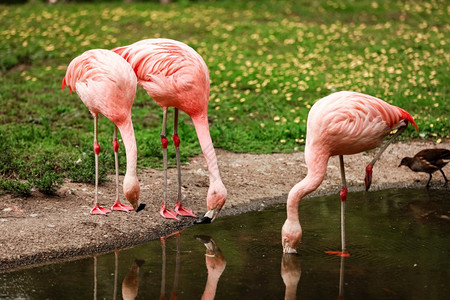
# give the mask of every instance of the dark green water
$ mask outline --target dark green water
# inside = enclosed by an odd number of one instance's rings
[[[178,299],[200,299],[205,290],[212,292],[216,289],[215,299],[284,299],[286,290],[285,279],[294,299],[337,299],[340,292],[345,299],[448,299],[450,294],[450,203],[449,190],[415,190],[394,189],[385,191],[349,194],[347,208],[347,247],[351,257],[343,259],[325,254],[325,250],[340,250],[340,204],[338,195],[304,200],[300,205],[300,214],[303,230],[303,239],[298,256],[289,255],[282,263],[283,256],[280,241],[280,230],[285,218],[284,205],[240,216],[220,218],[210,225],[197,225],[165,239],[164,247],[159,239],[130,249],[91,258],[0,274],[0,299],[122,299],[122,293],[127,290],[138,294],[136,299],[159,299],[162,294],[168,299],[176,293]],[[219,249],[206,254],[206,247],[197,239],[197,235],[211,236]],[[210,266],[209,279],[206,263]],[[142,265],[137,269],[136,261]]]

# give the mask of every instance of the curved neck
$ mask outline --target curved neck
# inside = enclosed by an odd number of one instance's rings
[[[298,206],[302,198],[310,193],[314,191],[319,187],[322,182],[324,178],[326,173],[328,160],[329,156],[320,155],[313,157],[312,161],[307,161],[308,167],[308,171],[306,177],[301,181],[294,186],[289,193],[287,201],[287,220],[297,221],[299,220],[298,213]]]
[[[131,175],[136,175],[137,153],[137,149],[135,136],[132,121],[130,116],[129,119],[121,124],[117,126],[121,134],[122,140],[125,148],[126,154],[126,162],[127,160],[126,169],[126,174]]]
[[[222,183],[219,170],[217,162],[217,159],[214,147],[210,136],[208,120],[206,115],[202,115],[201,117],[192,118],[200,144],[202,151],[206,161],[209,174],[210,185],[216,184],[221,181]]]

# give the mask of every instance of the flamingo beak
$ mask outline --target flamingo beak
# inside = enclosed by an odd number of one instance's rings
[[[285,243],[283,247],[283,253],[288,254],[298,254],[297,250],[289,246],[288,243]]]
[[[219,213],[220,211],[219,207],[206,212],[204,216],[193,222],[196,224],[209,224],[213,222]]]
[[[146,205],[147,204],[141,203],[138,207],[137,203],[133,205],[134,210],[137,212],[138,212],[144,209]]]

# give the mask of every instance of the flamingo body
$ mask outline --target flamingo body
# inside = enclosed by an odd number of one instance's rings
[[[207,112],[209,97],[209,74],[208,69],[204,61],[198,53],[187,45],[181,42],[168,39],[146,39],[127,46],[115,48],[113,51],[119,54],[129,62],[135,72],[138,79],[138,84],[142,86],[152,99],[153,98],[160,107],[164,109],[171,107],[175,107],[183,111],[193,118],[198,118],[206,116]]]
[[[102,114],[114,123],[121,133],[122,139],[125,145],[127,160],[127,169],[124,180],[123,189],[125,196],[135,209],[137,209],[140,190],[136,172],[137,151],[135,138],[131,116],[131,111],[136,91],[137,79],[129,64],[121,57],[115,53],[109,50],[99,49],[93,49],[85,52],[81,55],[72,60],[68,67],[62,83],[62,88],[68,86],[71,92],[75,90],[83,102],[89,109],[95,120],[94,151],[96,155],[96,161],[100,148],[97,141],[97,122],[98,114]],[[118,148],[117,137],[113,141],[114,150],[117,154]],[[120,208],[116,210],[129,210],[133,208],[124,206],[119,203]],[[98,179],[96,178],[96,186]]]
[[[220,176],[215,152],[210,135],[207,115],[210,85],[208,68],[200,55],[190,47],[181,42],[168,39],[146,39],[127,46],[116,48],[112,50],[121,55],[132,67],[138,79],[138,84],[144,88],[148,94],[163,110],[163,128],[161,136],[164,157],[166,161],[166,149],[168,141],[166,137],[165,128],[167,110],[170,106],[175,108],[175,121],[173,138],[177,153],[179,158],[179,138],[176,131],[177,125],[178,109],[183,111],[191,117],[196,130],[202,151],[206,160],[209,173],[210,185],[207,196],[208,212],[204,215],[213,221],[226,201],[227,193]],[[180,184],[181,176],[179,170],[179,194],[176,209],[178,214],[194,216],[191,212],[182,212],[181,206]],[[176,218],[176,213],[165,209],[165,199],[161,211],[162,215],[167,218]],[[180,163],[177,161],[178,169]]]
[[[340,155],[351,155],[375,148],[380,146],[384,139],[391,131],[400,127],[404,120],[412,123],[416,126],[411,116],[404,110],[400,108],[389,104],[375,97],[359,93],[353,92],[342,91],[330,95],[321,99],[314,104],[309,113],[307,124],[307,135],[305,151],[305,157],[312,151],[316,153],[318,151],[329,156]]]
[[[289,193],[287,201],[287,218],[282,229],[282,241],[284,253],[296,253],[296,248],[302,238],[302,230],[298,215],[298,204],[303,197],[317,189],[323,180],[326,173],[328,160],[332,156],[339,155],[341,159],[343,155],[350,155],[378,147],[386,136],[392,131],[400,128],[404,129],[410,123],[417,127],[411,115],[401,108],[389,104],[375,97],[355,92],[341,91],[330,95],[321,99],[314,104],[308,115],[305,151],[305,159],[308,169],[307,176],[293,187]],[[341,167],[341,173],[343,181],[343,188],[341,192],[341,199],[344,203],[347,192],[342,160]],[[370,174],[373,165],[385,147],[370,165]]]

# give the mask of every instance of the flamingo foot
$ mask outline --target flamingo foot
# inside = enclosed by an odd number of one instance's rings
[[[132,211],[133,209],[133,207],[126,205],[122,204],[119,200],[116,200],[114,204],[111,208],[111,210],[116,211],[126,211],[124,212]]]
[[[193,212],[191,209],[185,208],[183,207],[181,202],[177,202],[175,206],[175,212],[182,216],[187,216],[196,218],[197,217]]]
[[[164,203],[162,203],[160,211],[160,215],[165,218],[167,219],[171,219],[180,220],[176,217],[177,213],[176,212],[171,210],[167,209]]]
[[[106,208],[102,208],[104,207],[99,206],[99,204],[97,204],[94,206],[95,207],[91,209],[90,214],[95,215],[106,215],[112,211]]]
[[[341,257],[350,257],[350,253],[346,251],[326,251],[324,252],[330,255],[335,255]]]

